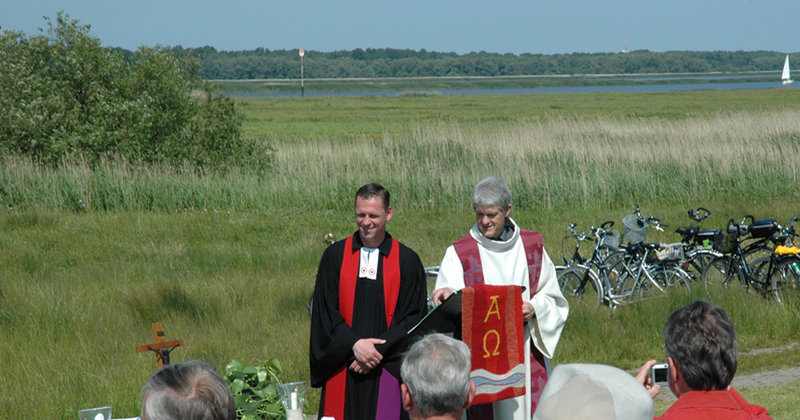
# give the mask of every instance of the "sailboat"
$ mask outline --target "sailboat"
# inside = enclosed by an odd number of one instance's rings
[[[789,57],[787,53],[783,68],[781,78],[783,86],[784,85],[792,84],[793,82],[790,75],[790,70]]]

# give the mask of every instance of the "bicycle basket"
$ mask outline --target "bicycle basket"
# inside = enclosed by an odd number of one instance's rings
[[[643,220],[634,214],[630,214],[622,218],[624,229],[624,238],[630,243],[636,243],[643,242],[646,235],[647,225]]]
[[[723,230],[722,234],[715,237],[714,248],[718,251],[724,253],[730,253],[734,251],[736,247],[736,243],[738,232],[732,233],[727,232],[727,230]]]
[[[684,248],[682,243],[674,243],[668,244],[660,243],[659,248],[655,250],[656,259],[660,261],[678,261],[684,259]]]
[[[620,239],[620,232],[615,229],[611,229],[613,230],[606,231],[604,235],[600,239],[600,246],[610,249],[616,249],[619,247]]]

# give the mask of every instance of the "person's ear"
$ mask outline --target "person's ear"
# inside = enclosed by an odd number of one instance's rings
[[[473,402],[476,392],[476,387],[474,383],[475,382],[470,381],[470,390],[468,394],[467,400],[465,403],[464,408],[466,409],[470,407],[472,404],[472,400]]]
[[[393,212],[392,211],[392,207],[390,206],[388,206],[387,211],[387,222],[391,220]]]
[[[410,412],[413,405],[413,400],[411,396],[410,392],[406,384],[401,384],[401,400],[404,410],[405,410]]]
[[[681,374],[679,369],[677,365],[672,357],[668,357],[669,375],[669,381],[672,383],[677,383],[679,378],[681,377]]]
[[[675,361],[672,357],[668,357],[669,369],[669,387],[675,396],[679,397],[685,393],[691,390],[688,385],[685,381],[679,367]]]
[[[509,216],[512,208],[512,204],[508,204],[508,206],[504,213],[504,216],[507,217]]]

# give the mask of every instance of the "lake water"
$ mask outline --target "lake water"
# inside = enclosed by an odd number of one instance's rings
[[[572,86],[514,89],[475,89],[453,90],[407,91],[395,91],[331,92],[327,93],[305,92],[305,96],[312,97],[355,96],[394,96],[412,94],[472,95],[487,94],[526,94],[549,93],[583,93],[606,92],[670,92],[704,90],[772,89],[791,89],[800,87],[800,82],[789,85],[783,85],[778,81],[771,80],[762,82],[700,83],[663,83],[639,85],[597,86]],[[237,98],[300,97],[300,92],[294,93],[258,94],[232,94],[224,96]],[[649,80],[668,82],[681,79],[678,77],[658,77]],[[709,80],[723,80],[729,78],[724,76],[709,76]],[[638,77],[636,80],[647,80]]]

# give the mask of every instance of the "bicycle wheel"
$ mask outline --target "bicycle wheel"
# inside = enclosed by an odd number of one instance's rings
[[[769,283],[773,289],[773,296],[780,302],[785,302],[788,300],[795,300],[800,298],[800,257],[792,255],[781,258],[770,277]]]
[[[732,290],[746,290],[747,286],[742,271],[737,262],[726,256],[714,258],[704,270],[703,279],[706,294],[710,296],[721,293],[726,293]]]
[[[609,269],[609,278],[610,290],[607,292],[611,305],[621,305],[635,302],[639,298],[633,295],[636,291],[638,279],[642,274],[640,271],[640,259],[625,254],[622,258],[617,259]]]
[[[743,251],[745,258],[749,265],[753,265],[756,260],[767,258],[772,254],[774,247],[764,240],[760,240],[748,245],[744,247]]]
[[[603,286],[604,290],[610,290],[616,285],[619,272],[614,271],[614,267],[625,258],[626,252],[617,250],[607,254],[594,264],[595,272],[600,282]]]
[[[771,285],[771,274],[770,270],[771,266],[771,256],[754,259],[749,265],[751,282],[750,280],[750,287],[756,289],[766,296],[768,296],[780,301],[780,297],[776,288]]]
[[[579,266],[568,267],[556,273],[563,294],[572,308],[582,304],[590,305],[594,308],[598,307],[602,304],[603,298],[603,290],[599,280],[592,270],[587,269],[585,266],[577,265]]]
[[[668,264],[657,264],[649,267],[648,273],[651,277],[644,280],[638,290],[640,300],[653,299],[651,298],[663,297],[671,293],[681,293],[685,295],[689,295],[691,291],[691,285],[692,279],[690,275],[676,265]]]
[[[685,257],[686,259],[684,267],[684,271],[691,276],[693,281],[698,281],[702,279],[702,275],[706,268],[714,258],[723,256],[721,252],[712,249],[700,248],[698,249],[694,249],[686,253]]]

